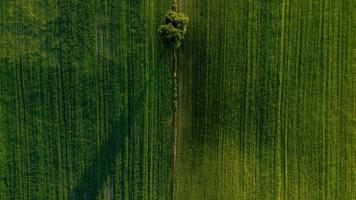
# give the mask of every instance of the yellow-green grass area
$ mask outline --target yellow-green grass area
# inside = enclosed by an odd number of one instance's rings
[[[271,1],[255,0],[179,0],[180,9],[187,13],[191,20],[186,38],[179,53],[179,77],[180,81],[178,117],[178,152],[174,196],[176,200],[261,199],[300,199],[347,200],[356,199],[356,92],[355,1],[349,0],[332,1],[290,0]]]
[[[166,0],[119,0],[0,0],[0,7],[0,200],[14,200],[123,199],[170,199],[172,195],[171,180],[172,146],[171,127],[172,109],[171,56],[159,41],[157,30],[166,12],[170,7],[170,2]]]

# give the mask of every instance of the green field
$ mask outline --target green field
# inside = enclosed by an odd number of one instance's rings
[[[356,200],[356,3],[352,0],[178,0],[179,10],[191,17],[187,34],[178,52],[178,107],[175,115],[172,73],[172,52],[162,44],[157,31],[171,5],[169,0],[0,0],[0,200],[49,200],[116,199],[129,200],[154,199],[190,200],[289,199]],[[174,130],[178,130],[176,159],[174,155]]]
[[[162,47],[156,34],[157,27],[171,2],[157,1],[138,2],[132,1],[74,1],[68,0],[54,1],[32,0],[30,1],[1,1],[1,130],[1,200],[16,199],[50,200],[55,199],[116,199],[169,199],[171,195],[170,179],[171,175],[171,100],[170,57]]]
[[[355,35],[351,35],[356,21],[350,18],[351,6],[352,1],[261,1],[209,0],[204,2],[200,1],[181,2],[182,10],[188,13],[192,20],[187,40],[180,52],[180,92],[179,137],[177,179],[175,194],[176,199],[332,199],[356,199],[356,111],[356,88]]]

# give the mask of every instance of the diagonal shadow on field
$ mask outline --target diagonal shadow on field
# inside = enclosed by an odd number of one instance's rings
[[[101,146],[99,152],[95,156],[95,157],[86,168],[79,180],[76,186],[72,189],[71,194],[71,200],[80,200],[84,199],[86,200],[97,199],[98,196],[109,175],[112,174],[115,166],[115,160],[119,152],[122,152],[124,147],[124,139],[127,134],[127,130],[123,129],[119,132],[114,130],[120,130],[113,127],[106,141]],[[125,121],[122,117],[120,120],[119,127],[126,127]]]

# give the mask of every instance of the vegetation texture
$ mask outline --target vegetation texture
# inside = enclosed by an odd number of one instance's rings
[[[252,0],[178,0],[179,10],[185,12],[191,18],[184,42],[174,55],[163,46],[157,31],[171,5],[170,0],[26,0],[0,0],[0,200],[76,200],[89,199],[112,200],[170,199],[179,200],[297,199],[346,200],[356,199],[356,32],[355,0],[278,0],[274,1]],[[179,79],[177,116],[174,110],[174,89],[172,81]],[[177,155],[173,156],[173,144],[177,144]],[[175,142],[172,134],[176,129],[177,137]]]
[[[190,18],[190,23],[186,38],[179,52],[178,76],[180,81],[178,119],[178,139],[175,199],[183,200],[282,199],[300,199],[347,200],[356,199],[356,63],[355,18],[356,2],[352,0],[329,1],[289,0],[273,1],[251,0],[182,0],[179,4],[181,8]]]
[[[165,13],[170,6],[170,2],[161,0],[147,1],[75,0],[38,0],[20,1],[0,0],[0,196],[0,200],[21,200],[116,199],[171,199],[172,129],[171,125],[172,111],[171,101],[172,91],[171,55],[163,49],[157,31]]]

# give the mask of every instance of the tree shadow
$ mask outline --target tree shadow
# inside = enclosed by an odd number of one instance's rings
[[[71,190],[70,197],[71,200],[88,200],[97,199],[107,179],[110,175],[114,173],[115,165],[115,160],[119,152],[123,152],[125,138],[127,134],[126,126],[125,121],[122,116],[117,127],[112,128],[109,135],[107,139],[101,146],[99,152],[95,156],[95,157],[86,168],[79,180],[76,186]],[[114,130],[121,130],[119,132]]]

